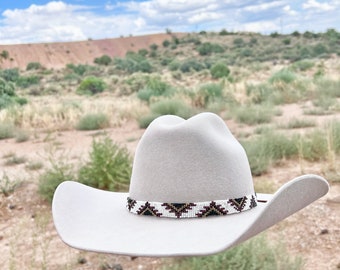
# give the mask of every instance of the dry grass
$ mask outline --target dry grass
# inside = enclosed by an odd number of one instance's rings
[[[66,97],[44,96],[40,97],[32,97],[28,105],[21,107],[14,107],[0,111],[0,122],[10,123],[18,127],[26,129],[62,130],[68,130],[73,129],[81,117],[89,112],[94,113],[102,113],[108,116],[111,127],[120,126],[128,120],[135,119],[139,115],[147,111],[146,106],[141,103],[138,99],[131,96],[117,98],[110,94],[96,97],[82,97],[69,95]]]

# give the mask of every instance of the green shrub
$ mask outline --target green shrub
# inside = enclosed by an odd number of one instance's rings
[[[243,39],[241,38],[236,38],[233,40],[233,45],[234,43],[235,47],[241,47],[245,45],[245,43]]]
[[[181,72],[185,73],[193,71],[199,71],[204,69],[205,67],[204,65],[195,59],[187,59],[182,62],[179,68]]]
[[[95,69],[93,68],[95,67],[88,65],[79,64],[77,65],[71,64],[67,64],[67,69],[71,70],[76,74],[80,76],[82,76],[87,72]]]
[[[291,83],[297,79],[297,78],[296,74],[292,72],[287,69],[283,69],[275,73],[269,78],[269,82],[272,83],[284,83],[288,84]]]
[[[294,136],[295,143],[297,146],[299,150],[299,154],[302,158],[307,160],[310,161],[318,161],[326,158],[328,152],[327,137],[325,133],[319,130],[316,130],[312,132],[303,136],[299,135]]]
[[[290,255],[282,242],[279,242],[275,244],[270,243],[262,234],[253,238],[239,245],[228,250],[215,255],[199,257],[192,257],[176,259],[172,259],[168,265],[163,266],[163,270],[200,270],[204,269],[215,270],[247,270],[251,269],[272,270],[274,269],[279,270],[284,270],[289,269],[294,270],[298,270],[302,269],[303,263],[302,259],[297,256]]]
[[[174,93],[174,89],[168,84],[164,82],[158,77],[150,77],[147,82],[145,87],[143,89],[139,90],[137,95],[139,99],[149,102],[151,97],[164,96],[170,96]]]
[[[138,54],[142,56],[143,57],[144,57],[148,54],[148,50],[144,49],[140,49],[139,51],[138,49]]]
[[[153,68],[149,61],[146,59],[144,55],[137,53],[132,52],[128,52],[125,58],[116,58],[114,59],[114,63],[117,68],[117,69],[126,71],[130,74],[137,72],[141,72],[148,73],[152,72]]]
[[[14,69],[8,69],[0,70],[0,77],[9,82],[14,82],[18,79],[20,75],[19,74],[19,70],[16,68],[12,68]]]
[[[215,79],[226,77],[228,77],[230,73],[230,69],[223,63],[219,62],[215,64],[210,68],[210,70],[211,76]]]
[[[156,44],[152,44],[148,47],[150,47],[150,49],[154,51],[158,49],[158,45]]]
[[[274,114],[273,108],[265,106],[257,105],[251,105],[247,106],[243,106],[236,109],[235,112],[236,121],[242,123],[249,125],[255,125],[260,124],[267,123],[271,122],[271,120]]]
[[[49,202],[51,203],[52,201],[55,190],[58,186],[60,184],[65,181],[74,180],[74,174],[72,170],[73,166],[73,165],[67,163],[61,162],[58,163],[50,160],[51,162],[51,168],[50,168],[40,175],[39,180],[38,189],[38,193],[45,199]]]
[[[79,130],[95,130],[102,129],[108,127],[109,127],[109,120],[107,116],[107,115],[100,113],[90,113],[85,115],[81,118],[76,126],[76,129]]]
[[[94,63],[99,64],[97,65],[101,65],[108,66],[112,61],[111,57],[107,55],[104,55],[100,57],[94,59]]]
[[[76,91],[79,94],[92,95],[103,92],[106,88],[107,86],[105,82],[102,79],[91,76],[89,76],[83,80],[79,86]]]
[[[282,40],[283,44],[286,45],[290,45],[291,43],[291,39],[290,38],[286,38]]]
[[[162,115],[176,115],[185,119],[187,119],[193,115],[194,113],[192,109],[182,101],[173,99],[174,100],[162,100],[151,105],[150,110],[151,108],[151,113],[142,117],[139,118],[138,121],[140,128],[145,128],[156,118]]]
[[[326,46],[321,43],[320,43],[316,44],[316,45],[312,47],[313,56],[316,57],[320,56],[320,55],[328,53],[328,50]]]
[[[42,68],[42,65],[38,62],[31,62],[27,64],[26,69],[27,71],[32,70],[38,70]]]
[[[164,40],[162,44],[164,48],[165,47],[170,47],[168,46],[172,43],[168,40]]]
[[[223,84],[210,83],[209,84],[205,84],[200,87],[197,93],[197,96],[194,98],[194,102],[196,106],[205,107],[209,106],[207,105],[216,101],[221,101],[223,94]]]
[[[222,53],[224,52],[224,48],[220,45],[218,44],[214,44],[209,42],[205,42],[203,43],[197,47],[197,50],[201,56],[209,55],[213,53]]]
[[[301,60],[296,62],[290,67],[294,70],[305,71],[310,69],[314,66],[314,62],[313,61],[305,60]]]
[[[329,148],[339,155],[340,151],[340,121],[333,121],[329,123],[327,127],[328,132]]]
[[[150,113],[150,114],[143,116],[139,118],[138,119],[138,123],[140,128],[145,129],[148,127],[153,120],[160,116],[159,114]]]
[[[128,189],[132,168],[132,160],[127,149],[115,144],[110,138],[106,137],[98,141],[94,140],[92,144],[92,148],[89,161],[79,169],[78,177],[78,181],[87,185],[97,188],[113,191],[125,191]]]
[[[16,96],[15,95],[15,87],[13,83],[11,82],[5,81],[5,80],[0,78],[0,97],[6,95],[10,97]]]
[[[163,100],[156,103],[152,104],[150,108],[152,113],[160,115],[176,115],[186,119],[192,116],[192,112],[191,108],[186,105],[183,101],[174,99],[172,100]]]
[[[35,85],[40,83],[40,77],[36,75],[31,75],[29,76],[20,76],[16,81],[16,85],[22,88],[28,88],[30,86]]]
[[[252,174],[258,176],[266,172],[271,164],[274,164],[283,159],[287,159],[296,156],[298,152],[298,148],[295,141],[282,134],[273,132],[270,128],[269,130],[264,132],[260,136],[241,142],[247,153],[248,158]]]
[[[2,139],[13,138],[15,134],[15,127],[11,124],[5,123],[1,123],[0,121],[0,140]]]

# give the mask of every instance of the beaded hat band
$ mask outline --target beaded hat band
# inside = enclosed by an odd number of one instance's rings
[[[127,209],[132,213],[139,215],[143,215],[159,217],[178,218],[199,218],[211,216],[222,216],[237,213],[244,211],[249,210],[257,206],[257,200],[255,194],[251,194],[246,196],[234,199],[218,200],[204,202],[184,203],[172,203],[152,202],[135,200],[128,197],[127,200]]]

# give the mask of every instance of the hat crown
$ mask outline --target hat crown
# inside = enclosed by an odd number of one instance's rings
[[[244,149],[231,133],[222,119],[217,115],[210,113],[201,113],[187,120],[171,115],[162,116],[154,120],[149,126],[142,137],[137,147],[133,167],[129,195],[132,199],[146,201],[181,203],[220,200],[242,197],[254,193],[254,189],[248,160]]]

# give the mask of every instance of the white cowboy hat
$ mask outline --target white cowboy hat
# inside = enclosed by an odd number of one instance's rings
[[[187,120],[174,116],[161,116],[151,123],[140,140],[135,155],[129,193],[112,192],[95,189],[76,182],[69,181],[61,183],[54,194],[52,209],[55,226],[60,236],[65,243],[75,248],[92,251],[137,256],[183,256],[206,255],[222,251],[246,240],[308,205],[328,192],[329,187],[326,180],[316,175],[304,175],[296,178],[283,185],[275,194],[255,194],[248,160],[244,149],[233,136],[222,119],[213,113],[201,113]]]

